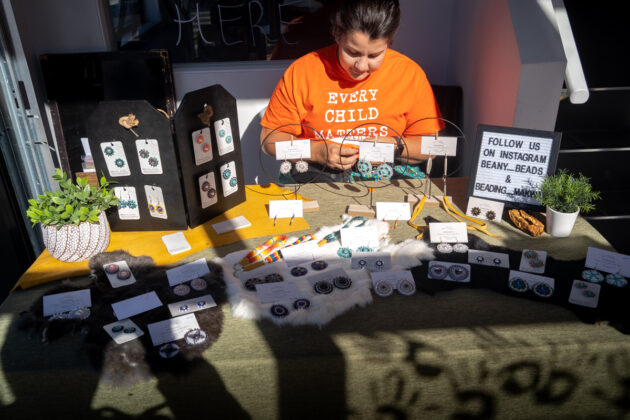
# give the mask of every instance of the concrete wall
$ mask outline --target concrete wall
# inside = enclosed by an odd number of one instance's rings
[[[546,130],[553,130],[561,92],[565,61],[559,37],[541,11],[535,0],[458,0],[453,10],[453,30],[450,49],[449,78],[453,83],[462,87],[464,94],[463,112],[464,116],[464,129],[467,139],[461,175],[469,176],[477,125],[486,124]]]

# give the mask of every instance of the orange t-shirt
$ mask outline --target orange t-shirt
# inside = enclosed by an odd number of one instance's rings
[[[425,118],[441,116],[430,85],[423,70],[411,59],[389,48],[379,69],[361,81],[353,81],[339,63],[337,57],[337,43],[299,58],[291,64],[276,87],[261,123],[264,127],[288,132],[302,138],[322,138],[300,124],[313,128],[325,138],[344,137],[359,139],[383,136],[432,134],[444,127],[442,121],[434,119],[418,121]]]

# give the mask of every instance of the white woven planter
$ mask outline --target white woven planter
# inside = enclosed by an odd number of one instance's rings
[[[104,251],[109,244],[110,238],[110,230],[108,222],[104,212],[99,213],[99,222],[95,223],[83,222],[78,225],[71,225],[63,226],[59,229],[55,226],[50,226],[42,227],[43,240],[44,244],[52,256],[58,260],[65,262],[75,262],[87,260],[92,256]]]

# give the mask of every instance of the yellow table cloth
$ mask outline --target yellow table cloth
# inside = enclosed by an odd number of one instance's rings
[[[278,219],[275,227],[268,215],[267,205],[270,200],[296,199],[296,194],[275,185],[262,185],[246,186],[246,201],[194,229],[189,228],[183,233],[192,248],[188,251],[172,255],[168,253],[160,237],[174,232],[163,231],[112,232],[110,242],[106,251],[124,250],[135,256],[150,255],[157,265],[169,265],[189,255],[207,248],[227,245],[241,240],[274,234],[298,231],[310,228],[304,218],[295,218],[289,226],[289,219]],[[12,290],[19,288],[25,289],[63,278],[79,276],[89,273],[88,261],[69,263],[59,261],[52,257],[48,251],[44,251],[20,278]],[[218,235],[211,226],[216,223],[233,218],[244,215],[252,226]],[[305,199],[298,194],[297,199]]]

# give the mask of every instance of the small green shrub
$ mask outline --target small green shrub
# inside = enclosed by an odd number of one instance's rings
[[[593,201],[600,199],[600,192],[592,190],[589,178],[580,173],[579,175],[573,175],[565,170],[559,170],[556,175],[547,175],[539,187],[535,194],[536,199],[544,206],[547,206],[558,212],[568,213],[572,213],[578,210],[584,213],[592,211],[595,207]]]
[[[54,193],[47,191],[43,194],[28,200],[30,205],[26,212],[33,225],[39,223],[43,226],[55,226],[60,227],[73,224],[78,225],[82,222],[98,222],[98,216],[100,212],[119,204],[118,198],[107,188],[110,184],[103,175],[100,179],[100,187],[93,187],[88,184],[87,178],[77,177],[75,185],[61,169],[57,169],[52,178],[59,183],[60,189]]]

